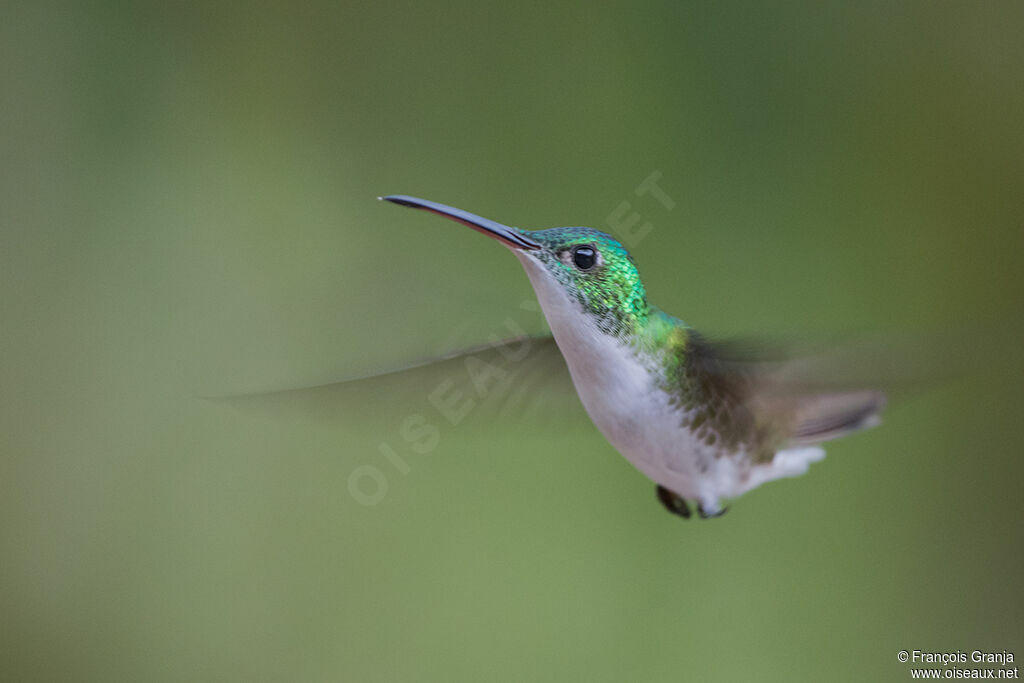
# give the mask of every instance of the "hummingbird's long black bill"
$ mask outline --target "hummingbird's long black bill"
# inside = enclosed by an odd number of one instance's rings
[[[427,200],[401,195],[389,195],[378,198],[400,205],[429,211],[456,221],[484,234],[499,240],[508,246],[519,249],[533,250],[541,248],[541,244],[531,239],[516,229],[456,208]]]

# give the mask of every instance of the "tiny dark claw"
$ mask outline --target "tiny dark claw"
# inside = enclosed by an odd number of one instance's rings
[[[691,518],[691,512],[689,507],[684,499],[674,492],[662,486],[658,485],[656,491],[658,499],[669,512],[687,519]]]
[[[710,519],[719,517],[725,514],[729,510],[728,506],[723,507],[719,510],[713,513],[707,513],[699,503],[698,506],[698,513],[701,519]]]

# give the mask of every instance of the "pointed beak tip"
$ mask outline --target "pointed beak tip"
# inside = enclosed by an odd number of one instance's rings
[[[387,201],[398,205],[412,208],[429,209],[429,206],[427,206],[425,200],[420,200],[416,198],[403,195],[386,195],[378,197],[378,200],[383,201]]]

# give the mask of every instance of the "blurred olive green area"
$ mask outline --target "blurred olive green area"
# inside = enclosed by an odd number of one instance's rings
[[[543,5],[44,2],[5,6],[0,46],[0,679],[81,681],[908,680],[898,650],[1009,650],[1024,658],[1020,357],[1024,246],[1024,11],[1019,3],[566,3]],[[685,522],[662,511],[648,482],[602,439],[569,394],[546,419],[472,415],[453,426],[428,399],[437,382],[382,383],[354,400],[386,408],[362,418],[318,413],[312,400],[252,412],[200,397],[310,385],[505,334],[508,317],[532,333],[545,329],[520,266],[502,247],[456,224],[374,200],[391,192],[446,202],[519,227],[586,225],[604,229],[635,214],[653,227],[633,248],[652,301],[708,332],[761,334],[894,329],[979,330],[976,343],[949,345],[950,364],[970,358],[987,368],[892,406],[883,427],[834,444],[807,476],[766,485],[735,502],[724,519]],[[436,429],[434,449],[402,430],[408,415]],[[655,172],[669,203],[635,189]],[[364,505],[350,492],[350,477],[369,468],[380,476],[359,479]]]

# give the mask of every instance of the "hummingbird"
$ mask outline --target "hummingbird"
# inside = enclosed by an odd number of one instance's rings
[[[611,235],[589,227],[557,227],[535,230],[518,229],[444,204],[404,195],[389,195],[379,199],[449,218],[492,238],[509,249],[523,266],[550,329],[549,341],[561,353],[579,400],[595,426],[619,453],[655,484],[656,499],[671,513],[689,519],[693,503],[701,519],[720,517],[728,508],[723,504],[768,481],[800,475],[826,454],[820,444],[878,424],[886,401],[884,390],[839,386],[806,375],[807,365],[795,360],[769,361],[727,343],[716,342],[649,302],[637,265],[625,247]]]

